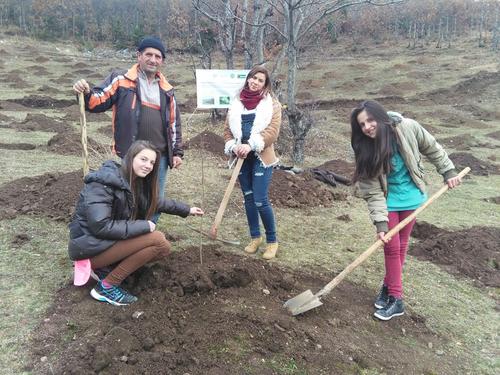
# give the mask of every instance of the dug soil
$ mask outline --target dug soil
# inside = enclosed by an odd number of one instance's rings
[[[13,218],[20,214],[29,214],[40,215],[62,221],[69,222],[74,209],[79,192],[83,186],[83,171],[76,171],[68,173],[48,173],[41,176],[33,177],[25,177],[0,186],[0,220],[3,219]]]
[[[457,152],[449,155],[450,158],[454,163],[457,170],[461,170],[467,166],[471,168],[471,172],[476,175],[481,176],[487,176],[491,174],[500,174],[500,167],[490,162],[481,160],[469,153],[463,152]]]
[[[475,226],[470,228],[457,231],[448,231],[424,222],[417,222],[413,231],[412,236],[421,240],[417,244],[410,246],[409,254],[423,260],[427,260],[438,265],[448,272],[461,277],[465,276],[483,285],[500,288],[500,272],[499,268],[500,262],[500,228]]]
[[[61,132],[61,133],[69,131],[73,129],[71,125],[54,118],[49,117],[43,114],[36,114],[28,113],[25,119],[21,122],[15,122],[10,124],[9,127],[16,129],[18,131],[27,131],[25,132],[34,131]]]
[[[210,374],[215,375],[291,373],[291,370],[314,374],[359,374],[367,370],[395,374],[465,373],[457,359],[443,352],[444,339],[431,332],[425,325],[425,318],[412,313],[409,307],[405,315],[389,322],[378,322],[372,317],[374,292],[345,281],[323,300],[324,305],[295,318],[282,306],[283,302],[307,289],[318,290],[334,275],[328,274],[299,272],[249,256],[224,252],[213,246],[203,248],[203,266],[199,261],[199,248],[193,248],[174,253],[165,260],[139,270],[125,282],[125,287],[138,296],[139,301],[128,307],[116,307],[95,301],[89,296],[90,286],[78,288],[68,285],[57,293],[54,304],[31,338],[32,363],[24,369],[39,374]]]
[[[329,207],[333,205],[335,201],[346,201],[349,195],[345,192],[338,191],[317,180],[311,172],[305,172],[298,174],[294,174],[281,170],[274,170],[271,185],[269,191],[270,200],[273,206],[280,207],[296,208],[317,207]]]
[[[59,133],[52,137],[47,143],[49,151],[62,155],[71,155],[78,156],[82,155],[81,135],[73,132],[67,132],[65,133]],[[88,152],[102,153],[106,155],[111,153],[110,145],[107,151],[105,146],[88,137],[87,142]]]
[[[216,155],[224,156],[224,149],[225,143],[223,137],[212,132],[208,131],[204,131],[189,139],[184,145],[185,149],[193,148],[206,150]]]

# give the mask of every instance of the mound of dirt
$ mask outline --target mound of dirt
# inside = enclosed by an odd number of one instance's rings
[[[60,99],[55,99],[51,97],[42,96],[38,95],[31,95],[26,97],[15,99],[6,99],[8,101],[20,104],[26,107],[35,108],[64,108],[72,105],[75,103],[74,100]]]
[[[344,160],[339,159],[335,159],[326,162],[314,168],[321,169],[329,171],[340,175],[345,177],[346,179],[351,180],[354,174],[355,170],[355,164]]]
[[[73,155],[78,156],[82,155],[81,135],[73,132],[66,132],[64,133],[59,133],[52,137],[47,143],[49,151],[62,155]],[[105,147],[91,138],[89,136],[87,140],[88,150],[99,150]]]
[[[44,63],[49,61],[50,59],[44,56],[38,56],[33,60],[39,63]]]
[[[112,126],[102,126],[96,131],[100,134],[102,134],[109,137],[113,137],[113,133]]]
[[[68,173],[48,173],[41,176],[33,177],[26,177],[3,184],[0,188],[0,219],[4,219],[13,218],[20,214],[27,214],[40,215],[62,221],[69,222],[75,206],[79,192],[83,186],[83,171],[76,171]]]
[[[486,136],[493,138],[493,139],[500,140],[500,131],[496,131],[491,133],[486,134]]]
[[[92,70],[88,69],[81,69],[74,71],[75,76],[76,75],[87,76],[91,74],[96,73]]]
[[[106,112],[94,113],[89,112],[85,112],[87,122],[106,122],[110,125],[109,127],[111,130],[111,118]],[[66,114],[64,118],[68,120],[75,121],[79,121],[80,117],[80,112],[79,105],[74,102],[73,105],[65,109],[64,111]],[[111,109],[108,113],[111,114]]]
[[[500,76],[500,72],[492,72],[480,71],[471,77],[456,84],[448,88],[443,88],[426,93],[417,95],[416,100],[430,101],[436,104],[448,104],[463,103],[469,98],[479,92],[482,92],[488,86],[498,83]]]
[[[192,374],[227,375],[251,373],[268,375],[287,372],[292,367],[304,373],[353,374],[371,367],[386,373],[461,373],[451,355],[438,357],[428,343],[437,349],[445,344],[444,340],[428,330],[420,317],[411,313],[387,323],[373,322],[371,306],[374,292],[344,281],[331,295],[323,299],[324,305],[302,316],[294,317],[282,307],[283,302],[308,288],[316,290],[330,280],[330,275],[312,274],[286,268],[254,258],[223,252],[213,246],[204,250],[203,265],[199,265],[199,247],[173,253],[168,259],[137,271],[124,285],[138,296],[140,300],[129,307],[121,308],[97,302],[89,296],[90,286],[79,288],[69,286],[57,292],[54,305],[35,332],[29,345],[32,355],[32,364],[25,369],[35,373],[77,373],[126,374]],[[409,340],[413,345],[403,345],[401,340]],[[40,361],[45,355],[50,361]],[[384,339],[380,345],[382,331]]]
[[[44,66],[36,65],[35,66],[29,67],[28,68],[30,71],[38,76],[48,75],[49,73],[47,69]]]
[[[15,150],[32,150],[36,148],[36,145],[25,143],[0,143],[0,149]]]
[[[224,155],[224,149],[225,143],[223,137],[212,132],[208,131],[204,131],[189,139],[184,145],[184,149],[195,148],[202,149],[210,152],[217,155],[222,156]]]
[[[90,66],[86,63],[82,62],[79,62],[73,65],[74,70],[75,69],[78,69],[87,68]]]
[[[410,248],[410,254],[420,259],[428,260],[443,267],[446,271],[459,276],[467,276],[487,286],[500,287],[500,273],[499,269],[500,261],[500,250],[498,246],[500,242],[500,228],[475,226],[471,228],[457,231],[448,231],[444,230],[436,233],[436,227],[433,229],[435,232],[429,235],[425,235],[421,233],[423,240]]]
[[[440,234],[447,233],[447,231],[427,222],[423,221],[417,221],[415,224],[411,233],[411,236],[420,240],[424,240],[428,238],[433,238]]]
[[[43,85],[37,89],[38,92],[42,92],[48,94],[55,94],[59,91],[57,88],[46,85]]]
[[[471,154],[463,152],[453,153],[449,155],[450,158],[453,162],[457,170],[461,170],[467,166],[471,168],[471,172],[476,175],[483,176],[487,176],[490,174],[500,174],[500,168],[496,165],[489,162],[480,160]]]
[[[464,134],[458,136],[439,139],[439,141],[443,146],[453,148],[457,150],[469,150],[473,147],[481,147],[492,148],[496,147],[487,142],[484,142],[479,140],[470,134]]]
[[[36,114],[28,113],[24,121],[20,123],[16,123],[12,124],[12,127],[20,131],[36,131],[59,132],[67,132],[72,130],[72,126],[59,120],[42,114]]]
[[[296,175],[280,170],[274,170],[273,177],[269,192],[270,200],[274,206],[279,207],[299,208],[312,207],[329,207],[333,205],[335,201],[343,201],[347,200],[347,193],[343,192],[336,192],[331,188],[315,179],[312,173],[306,172]]]
[[[489,203],[491,203],[500,204],[500,196],[496,196],[498,197],[494,197],[484,198],[483,201],[485,201]]]
[[[9,123],[13,121],[14,119],[1,113],[0,114],[0,122],[9,122]]]

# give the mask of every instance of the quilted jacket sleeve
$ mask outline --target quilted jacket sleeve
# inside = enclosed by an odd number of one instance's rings
[[[118,73],[113,72],[100,84],[92,88],[90,93],[84,96],[85,100],[85,106],[87,111],[95,113],[103,112],[111,108],[116,101],[119,90]]]
[[[386,199],[381,183],[377,177],[372,179],[360,180],[359,185],[361,196],[367,203],[370,219],[377,228],[377,232],[388,232],[388,213]]]
[[[166,213],[183,217],[187,217],[190,212],[190,206],[182,202],[170,199],[164,198],[160,200],[158,207],[158,212]]]
[[[87,190],[85,196],[85,207],[88,227],[90,232],[98,238],[116,240],[121,240],[135,237],[150,232],[150,228],[149,223],[145,220],[114,220],[112,217],[114,196],[112,188],[106,186],[97,182],[93,182],[87,185]]]

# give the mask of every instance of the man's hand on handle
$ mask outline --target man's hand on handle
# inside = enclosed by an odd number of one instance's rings
[[[77,94],[81,93],[85,94],[89,94],[90,92],[90,87],[88,83],[84,79],[80,79],[73,85],[73,89]]]

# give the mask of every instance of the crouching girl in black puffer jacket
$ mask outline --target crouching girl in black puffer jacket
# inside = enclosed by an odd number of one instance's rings
[[[99,170],[90,173],[84,178],[85,185],[81,192],[72,221],[69,225],[70,235],[68,250],[70,258],[75,261],[88,259],[92,268],[101,280],[91,292],[93,298],[116,305],[127,305],[136,301],[137,298],[119,286],[125,278],[146,263],[160,259],[168,255],[171,247],[162,232],[155,230],[155,224],[150,220],[155,213],[160,212],[186,217],[190,215],[203,215],[203,211],[197,207],[190,207],[186,204],[169,199],[158,199],[158,162],[161,153],[148,141],[137,141],[132,144],[124,158],[121,166],[113,161],[106,161]],[[113,268],[104,268],[113,265]]]

